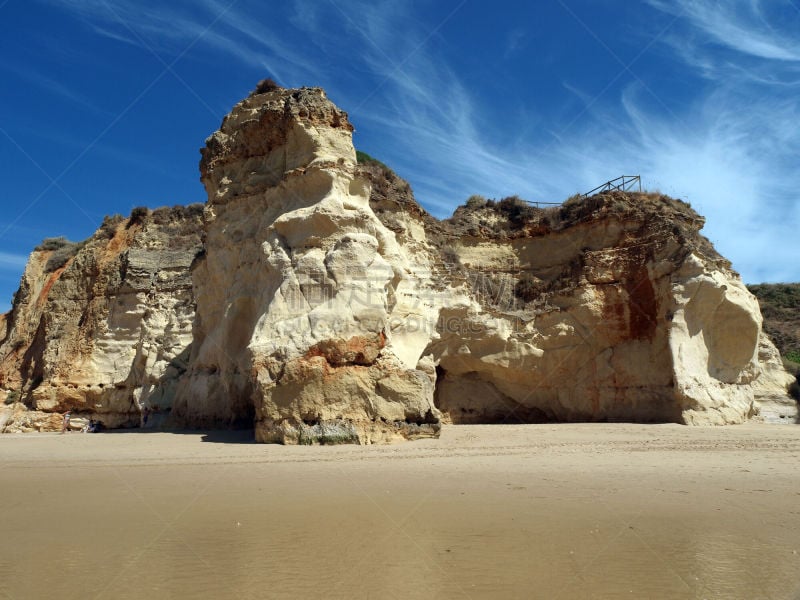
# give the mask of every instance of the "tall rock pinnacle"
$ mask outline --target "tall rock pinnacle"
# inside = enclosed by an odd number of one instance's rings
[[[433,404],[433,374],[416,368],[428,340],[406,331],[421,324],[414,297],[427,285],[415,280],[412,261],[369,207],[370,184],[357,170],[348,116],[333,105],[318,87],[254,94],[238,104],[202,150],[201,175],[209,196],[206,214],[206,255],[194,271],[197,317],[190,371],[179,394],[177,412],[189,421],[255,419],[257,440],[296,443],[347,441],[367,442],[438,434],[439,416]]]

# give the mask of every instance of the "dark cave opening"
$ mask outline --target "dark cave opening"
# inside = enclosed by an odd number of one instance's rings
[[[509,397],[499,390],[487,377],[476,371],[457,375],[450,373],[440,365],[436,366],[436,384],[434,392],[434,404],[449,420],[452,424],[540,424],[561,422],[554,416],[535,406],[527,406]]]

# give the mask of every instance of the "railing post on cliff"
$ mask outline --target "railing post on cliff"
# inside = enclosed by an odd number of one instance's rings
[[[642,192],[641,183],[641,179],[640,175],[633,175],[629,176],[623,175],[622,176],[612,179],[582,195],[583,198],[587,198],[593,194],[606,192],[615,190],[624,192],[629,191],[634,183],[638,183],[638,191]]]

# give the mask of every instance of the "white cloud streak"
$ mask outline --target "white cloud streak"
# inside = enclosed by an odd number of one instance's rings
[[[758,0],[719,2],[703,0],[678,0],[668,3],[651,0],[652,6],[671,14],[683,13],[686,28],[668,40],[668,47],[710,83],[699,96],[688,118],[692,126],[688,135],[675,136],[651,115],[643,117],[647,126],[660,126],[659,142],[680,143],[667,162],[663,153],[654,152],[649,156],[658,157],[651,170],[687,195],[708,218],[707,234],[732,261],[747,281],[798,281],[800,268],[791,253],[800,224],[800,174],[795,166],[800,147],[800,108],[797,99],[800,88],[800,44],[795,33],[800,22],[800,13],[783,3],[769,3]],[[721,46],[723,52],[714,51],[712,45]],[[629,113],[635,102],[628,103]]]
[[[800,61],[800,43],[795,31],[781,32],[785,24],[771,19],[768,15],[769,5],[761,0],[728,0],[723,2],[707,0],[649,0],[650,4],[661,11],[684,16],[703,34],[705,39],[744,54],[764,59],[783,61]]]
[[[35,85],[45,92],[70,101],[78,105],[96,112],[105,112],[96,105],[87,97],[75,91],[62,82],[46,76],[40,72],[7,62],[3,62],[0,66],[1,69],[19,78],[28,83]]]
[[[359,54],[367,68],[388,78],[387,92],[353,114],[381,127],[392,140],[392,150],[383,158],[410,177],[422,202],[442,216],[473,192],[494,196],[519,193],[532,200],[558,200],[625,172],[642,173],[648,186],[689,200],[707,219],[706,233],[748,281],[800,280],[797,262],[791,252],[775,252],[776,248],[792,248],[800,223],[800,176],[794,163],[800,151],[798,89],[787,66],[799,52],[777,27],[772,27],[758,2],[749,2],[747,10],[735,12],[716,3],[689,1],[673,3],[671,13],[685,7],[684,47],[691,47],[695,60],[687,60],[689,68],[699,61],[719,66],[702,73],[711,83],[698,90],[688,110],[675,115],[641,83],[627,87],[616,110],[591,106],[594,96],[584,93],[587,112],[575,126],[554,125],[555,135],[543,132],[529,140],[502,132],[483,110],[480,99],[437,54],[422,51],[398,70],[387,63],[384,53],[407,51],[420,36],[402,27],[402,19],[381,19],[381,4],[349,4],[353,20],[364,22],[374,44],[386,52],[363,50]],[[758,61],[759,65],[719,58],[703,41],[719,42],[734,33],[728,49]]]
[[[800,149],[797,96],[800,91],[800,43],[795,33],[800,13],[782,20],[773,6],[760,1],[648,0],[655,16],[679,20],[660,47],[707,84],[693,88],[688,108],[675,115],[640,82],[627,88],[614,107],[594,102],[595,94],[565,84],[586,106],[576,122],[546,124],[538,132],[522,134],[513,121],[536,116],[534,107],[498,123],[486,106],[491,99],[462,79],[437,48],[446,47],[446,38],[434,33],[441,24],[418,19],[419,4],[369,0],[331,0],[312,3],[294,0],[290,25],[306,35],[303,45],[284,32],[288,22],[271,23],[257,16],[255,5],[237,4],[204,39],[202,44],[253,67],[266,68],[284,85],[321,84],[350,114],[357,127],[381,134],[381,158],[411,180],[420,201],[441,217],[474,192],[496,197],[516,193],[533,200],[557,201],[622,173],[641,172],[649,186],[689,200],[708,219],[707,234],[748,281],[800,279],[796,258],[775,248],[793,248],[800,225],[800,176],[794,163]],[[132,0],[114,0],[114,10],[158,52],[174,52],[197,36],[226,5],[216,0],[200,0],[190,8],[143,8]],[[134,43],[100,0],[78,0],[59,4],[79,13],[101,35]]]
[[[25,268],[28,260],[28,256],[4,252],[0,252],[0,270],[11,270],[17,272]]]
[[[202,45],[224,53],[251,67],[268,70],[276,77],[293,86],[295,78],[318,73],[318,65],[295,50],[269,21],[263,18],[251,18],[248,13],[228,8],[231,3],[217,0],[199,0],[190,3],[182,2],[144,6],[135,0],[42,0],[72,12],[84,20],[95,33],[104,37],[157,52],[164,59],[180,52],[188,45],[202,36]],[[220,16],[219,22],[208,32],[206,27]],[[235,9],[246,3],[238,1]],[[142,40],[133,35],[130,30],[135,31]]]

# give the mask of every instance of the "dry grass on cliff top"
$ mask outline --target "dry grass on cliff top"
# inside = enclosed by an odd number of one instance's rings
[[[692,240],[703,254],[729,269],[731,265],[714,250],[710,242],[698,233],[705,223],[705,219],[694,211],[689,203],[657,192],[610,192],[587,197],[577,194],[565,200],[563,204],[541,208],[515,195],[497,200],[474,194],[447,219],[439,220],[427,213],[416,200],[409,184],[384,163],[362,151],[356,151],[357,159],[361,170],[370,180],[373,186],[369,204],[383,221],[385,213],[399,209],[420,217],[432,242],[439,246],[446,246],[447,238],[470,236],[502,239],[545,234],[561,231],[582,223],[610,217],[621,219],[633,218],[659,220],[687,239]]]
[[[63,237],[49,238],[44,239],[42,243],[35,247],[34,251],[39,252],[51,252],[45,265],[45,272],[50,273],[54,272],[63,267],[85,246],[88,240],[77,242],[71,241]]]
[[[611,216],[622,218],[644,217],[661,217],[665,221],[689,226],[696,231],[704,225],[704,218],[697,214],[687,202],[658,193],[609,192],[588,197],[577,195],[570,197],[560,205],[540,207],[515,195],[498,200],[489,199],[476,195],[470,197],[465,204],[458,207],[451,218],[445,221],[458,231],[479,224],[489,228],[490,232],[499,234],[519,231],[529,235],[531,228],[546,233],[563,230],[581,223]]]
[[[688,252],[694,252],[718,268],[735,275],[730,262],[719,254],[708,239],[700,233],[705,221],[687,202],[656,192],[609,192],[588,197],[576,194],[559,205],[540,207],[517,196],[511,196],[498,200],[473,195],[447,219],[439,220],[427,213],[417,202],[409,184],[384,163],[361,151],[357,151],[359,167],[372,183],[370,206],[386,227],[399,233],[404,230],[403,218],[410,215],[416,217],[425,228],[427,239],[438,251],[443,264],[459,264],[457,247],[466,238],[500,241],[558,233],[580,225],[609,219],[638,222],[640,236],[675,240]],[[522,297],[531,296],[523,290]]]
[[[692,251],[701,255],[721,269],[731,271],[731,264],[715,250],[710,241],[699,233],[706,220],[693,210],[688,203],[656,192],[615,192],[594,195],[587,198],[580,195],[573,196],[560,205],[545,207],[538,207],[516,196],[493,200],[474,195],[456,209],[452,217],[441,222],[445,229],[452,237],[471,236],[498,240],[540,236],[560,232],[579,225],[610,219],[642,222],[650,232],[659,231],[678,240]]]
[[[49,253],[45,267],[45,273],[52,273],[64,267],[86,247],[100,243],[104,244],[115,236],[120,225],[124,223],[126,229],[151,223],[160,227],[166,235],[174,239],[177,245],[179,238],[202,234],[202,220],[205,203],[194,203],[187,205],[178,205],[171,207],[162,207],[151,210],[143,206],[134,208],[127,219],[119,215],[107,215],[98,229],[92,236],[84,240],[75,242],[63,237],[46,238],[34,248],[34,252],[45,252]]]

